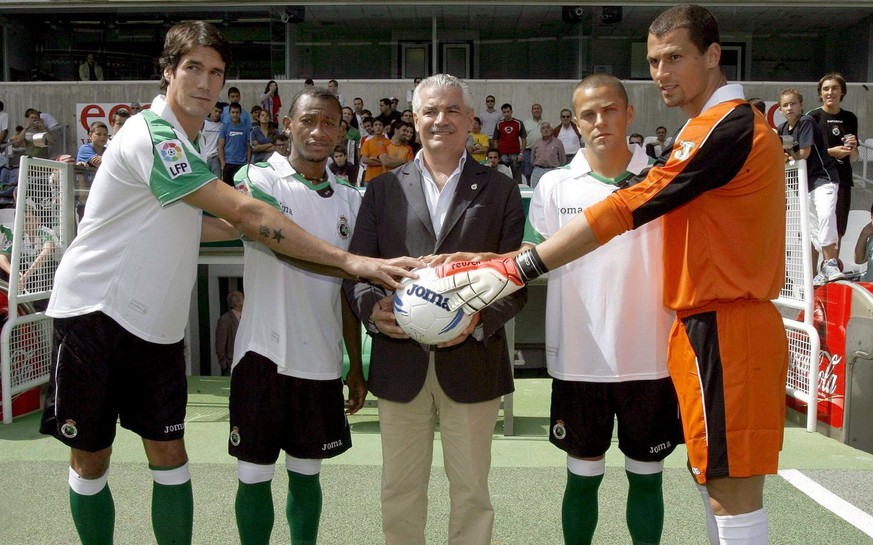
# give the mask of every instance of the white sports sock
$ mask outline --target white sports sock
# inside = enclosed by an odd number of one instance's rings
[[[710,545],[719,545],[719,532],[715,516],[712,510],[709,495],[706,486],[695,483],[698,490],[701,495],[705,509],[708,535]]]
[[[256,484],[272,480],[275,472],[275,464],[256,464],[239,460],[238,463],[238,477],[241,482],[245,484]]]
[[[184,484],[191,480],[190,470],[187,461],[186,463],[176,468],[170,469],[151,469],[153,479],[158,485],[169,486],[174,486]]]
[[[569,472],[577,476],[588,477],[596,477],[604,474],[606,465],[605,461],[605,457],[598,460],[585,460],[567,455],[567,465]]]
[[[766,512],[763,508],[752,512],[736,515],[715,516],[718,527],[720,545],[742,544],[747,545],[769,545],[768,526],[768,520]]]
[[[286,466],[286,470],[292,472],[304,475],[316,475],[320,473],[321,464],[322,460],[318,459],[302,459],[286,454],[285,464]]]
[[[70,466],[69,471],[68,483],[73,492],[82,496],[93,496],[100,492],[108,484],[108,469],[102,476],[95,479],[86,479],[82,477]]]
[[[651,475],[663,472],[664,465],[664,461],[646,462],[625,457],[625,468],[628,472],[640,475]]]

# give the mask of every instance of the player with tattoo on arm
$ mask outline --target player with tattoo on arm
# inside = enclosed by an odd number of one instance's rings
[[[711,543],[768,544],[768,523],[763,501],[765,475],[777,472],[784,431],[787,344],[781,317],[772,302],[784,283],[785,213],[784,165],[781,144],[764,119],[744,99],[741,85],[728,85],[721,69],[718,25],[709,10],[696,5],[679,5],[662,12],[649,27],[647,56],[652,77],[668,107],[680,107],[689,118],[665,162],[650,169],[644,179],[589,207],[540,244],[517,255],[475,263],[448,263],[443,266],[442,292],[454,292],[449,306],[474,312],[511,293],[533,279],[589,253],[622,233],[663,217],[664,304],[677,313],[670,336],[668,366],[678,394],[690,468],[712,517],[707,516]]]
[[[275,517],[271,483],[280,451],[284,451],[288,482],[286,512],[293,545],[316,543],[322,504],[320,473],[322,459],[337,456],[352,447],[349,425],[343,411],[343,338],[350,356],[348,413],[354,413],[362,406],[367,392],[362,367],[360,324],[341,293],[341,279],[311,273],[299,263],[284,262],[258,242],[245,239],[245,303],[235,345],[230,395],[229,453],[237,458],[238,484],[235,506],[237,524],[242,545],[268,545]],[[327,160],[339,135],[341,108],[335,95],[328,89],[308,88],[295,95],[284,123],[292,138],[288,158],[274,152],[265,163],[245,166],[236,176],[238,189],[292,216],[311,233],[339,247],[348,248],[361,200],[358,190],[336,178],[327,169]]]
[[[392,262],[352,255],[314,237],[267,203],[246,197],[213,176],[199,150],[200,128],[223,88],[231,44],[210,24],[197,21],[178,24],[168,31],[161,60],[163,94],[153,99],[151,108],[128,120],[128,128],[116,135],[95,178],[79,234],[61,259],[47,313],[54,319],[57,360],[52,368],[41,432],[55,436],[71,448],[69,479],[72,516],[82,544],[113,543],[114,503],[108,485],[108,471],[117,422],[141,436],[154,481],[152,495],[152,524],[158,544],[192,543],[193,498],[187,456],[183,439],[187,393],[183,340],[201,241],[236,238],[240,232],[278,252],[347,272],[345,276],[370,278],[392,287],[400,287],[393,277],[411,275],[404,269],[419,262],[405,257]],[[204,217],[203,210],[217,217]]]

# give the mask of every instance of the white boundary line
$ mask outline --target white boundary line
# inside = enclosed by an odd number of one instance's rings
[[[798,470],[794,469],[778,470],[779,476],[818,503],[867,535],[873,538],[873,517],[840,497],[808,477]]]

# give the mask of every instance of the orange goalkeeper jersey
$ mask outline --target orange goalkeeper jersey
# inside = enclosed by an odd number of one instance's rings
[[[764,118],[742,98],[742,87],[731,85],[719,89],[709,102],[719,101],[688,121],[677,136],[667,163],[652,167],[639,182],[620,190],[583,212],[601,245],[621,233],[663,216],[664,226],[664,304],[682,316],[707,310],[715,304],[747,299],[765,301],[776,297],[784,282],[785,224],[784,158],[781,143]]]

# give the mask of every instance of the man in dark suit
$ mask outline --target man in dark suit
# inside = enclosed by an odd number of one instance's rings
[[[395,323],[390,295],[374,285],[346,281],[345,289],[354,309],[373,337],[368,388],[378,397],[383,457],[382,501],[383,529],[388,545],[423,544],[427,510],[427,489],[432,458],[434,427],[439,417],[446,472],[452,487],[448,543],[490,545],[494,513],[488,492],[491,442],[501,396],[513,391],[512,372],[503,325],[522,309],[527,297],[525,292],[473,316],[470,326],[457,338],[437,347],[421,345],[409,339]],[[423,147],[414,160],[374,179],[366,189],[349,251],[362,255],[386,257],[458,252],[504,252],[517,248],[523,233],[524,216],[519,191],[513,180],[471,159],[465,152],[466,137],[473,124],[473,98],[466,84],[451,75],[439,74],[424,80],[414,91],[413,104],[415,126]]]

